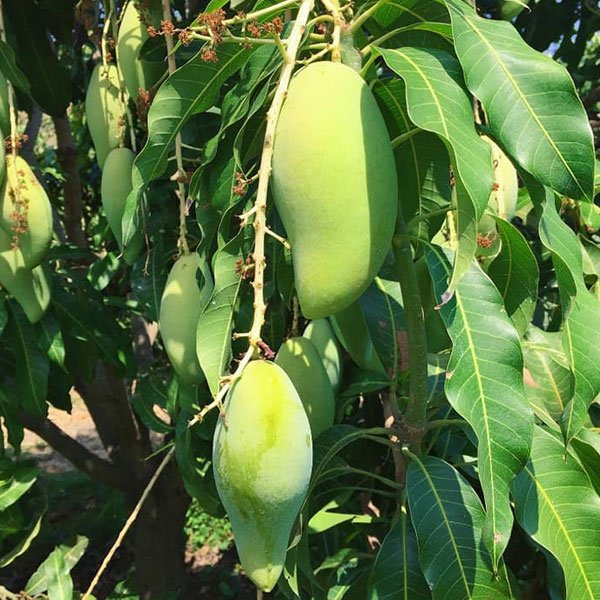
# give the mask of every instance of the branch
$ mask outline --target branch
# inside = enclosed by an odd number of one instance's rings
[[[30,414],[22,410],[19,415],[19,419],[23,426],[35,433],[54,449],[65,457],[77,468],[103,484],[122,491],[129,491],[131,487],[131,480],[123,470],[117,468],[114,464],[99,457],[73,438],[68,435],[51,421],[30,415]]]
[[[81,181],[77,161],[77,150],[72,136],[70,124],[66,115],[59,117],[53,117],[53,121],[57,138],[57,156],[62,169],[65,175],[65,182],[63,187],[64,197],[65,227],[68,240],[82,248],[88,247],[82,226],[83,217],[81,185]]]

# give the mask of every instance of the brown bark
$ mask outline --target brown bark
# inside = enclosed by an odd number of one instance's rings
[[[66,116],[53,118],[57,139],[57,156],[65,176],[65,181],[63,189],[64,195],[65,226],[68,238],[73,243],[80,247],[87,247],[87,242],[82,227],[83,218],[81,181],[77,164],[77,150],[72,135],[69,121]]]

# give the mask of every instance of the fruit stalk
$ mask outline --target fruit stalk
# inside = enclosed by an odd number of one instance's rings
[[[341,62],[340,42],[341,38],[341,29],[345,22],[339,5],[339,0],[322,0],[322,2],[325,7],[330,13],[333,19],[334,27],[332,34],[332,40],[330,48],[331,52],[331,58],[332,62]]]
[[[175,138],[175,152],[177,168],[177,180],[179,196],[179,249],[184,254],[189,254],[190,250],[186,238],[187,234],[186,219],[186,193],[184,181],[185,172],[183,166],[181,134],[178,132]],[[174,54],[173,35],[165,32],[165,39],[167,48],[168,68],[169,76],[176,70],[176,64]],[[171,9],[169,0],[162,0],[163,20],[168,23],[171,23]]]

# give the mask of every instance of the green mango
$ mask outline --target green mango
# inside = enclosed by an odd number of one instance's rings
[[[302,69],[292,78],[275,133],[271,181],[274,201],[291,243],[296,288],[303,314],[310,319],[325,317],[343,310],[358,298],[377,274],[391,245],[398,203],[397,178],[392,148],[385,122],[370,90],[358,73],[346,65],[326,61],[313,63]]]
[[[483,136],[483,139],[491,146],[494,175],[494,188],[490,196],[488,204],[490,211],[506,220],[510,220],[515,215],[518,198],[518,192],[519,188],[517,171],[510,160],[502,150],[488,136]]]
[[[105,69],[102,64],[97,64],[92,72],[86,95],[85,108],[88,128],[95,148],[98,164],[102,169],[110,151],[119,146],[123,137],[126,121],[124,104],[119,97],[119,82],[118,71],[116,65],[110,65]]]
[[[10,237],[17,236],[25,267],[32,268],[40,264],[49,249],[52,237],[53,227],[52,209],[47,194],[26,161],[17,155],[16,159],[10,153],[6,158],[6,184],[0,197],[0,226]]]
[[[310,322],[305,329],[303,336],[312,342],[320,356],[328,376],[334,393],[338,391],[341,383],[343,370],[343,357],[341,349],[335,337],[334,331],[327,319],[317,319]]]
[[[312,467],[312,440],[309,422],[297,391],[284,371],[274,363],[258,360],[249,363],[227,394],[224,409],[225,416],[219,417],[213,443],[213,465],[218,492],[232,524],[235,542],[242,566],[249,577],[260,590],[269,591],[273,589],[283,570],[290,533],[307,493]]]
[[[21,249],[12,249],[12,238],[0,227],[0,283],[15,299],[21,305],[30,323],[36,323],[41,319],[49,304],[51,295],[50,281],[45,270],[41,265],[29,270],[25,265]]]
[[[287,340],[280,348],[276,356],[275,361],[287,374],[297,391],[306,411],[310,424],[313,438],[317,437],[320,433],[333,425],[335,416],[335,404],[333,392],[329,378],[317,349],[309,339],[302,337],[294,337]]]
[[[204,378],[196,353],[196,330],[200,314],[210,299],[213,288],[212,275],[207,267],[202,268],[203,284],[199,289],[197,282],[197,273],[200,259],[196,253],[183,254],[174,264],[169,274],[162,296],[159,315],[159,325],[164,346],[170,361],[179,378],[184,382],[190,384],[199,384]]]
[[[142,47],[149,37],[146,22],[159,29],[162,14],[160,2],[139,2],[135,0],[130,0],[123,14],[119,28],[116,50],[118,63],[122,73],[126,88],[133,101],[137,101],[139,88],[147,90],[159,80],[166,68],[166,63],[157,61],[144,61],[139,58]],[[144,4],[143,15],[140,10],[140,4]]]
[[[363,313],[359,303],[355,302],[342,311],[331,316],[330,320],[333,329],[337,338],[356,364],[362,369],[377,372],[383,374],[387,374],[376,351]]]
[[[8,83],[1,71],[0,73],[0,129],[4,137],[8,136],[11,130],[10,121],[10,113],[8,95]]]

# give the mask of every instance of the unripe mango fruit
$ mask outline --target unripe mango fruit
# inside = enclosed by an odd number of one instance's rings
[[[299,395],[308,417],[313,438],[317,437],[320,433],[333,425],[335,416],[335,403],[332,387],[318,351],[309,339],[302,337],[294,337],[287,340],[280,348],[275,359],[275,364],[279,365],[287,374]]]
[[[292,78],[275,133],[272,172],[273,198],[291,243],[296,287],[303,315],[311,319],[324,317],[343,310],[359,297],[377,273],[391,244],[398,204],[397,178],[392,148],[386,126],[373,95],[358,73],[343,64],[324,61],[313,63],[302,69]]]
[[[17,238],[25,267],[30,269],[40,264],[49,249],[53,228],[52,209],[47,194],[26,161],[18,155],[15,159],[10,153],[6,158],[6,184],[0,197],[0,225],[8,236]]]
[[[504,219],[509,220],[514,216],[516,209],[518,197],[518,177],[517,172],[511,161],[493,140],[483,135],[483,139],[491,146],[494,175],[494,188],[490,196],[488,206],[492,213],[496,214]]]
[[[267,591],[273,589],[283,570],[290,533],[307,492],[312,468],[312,441],[310,427],[303,405],[294,386],[283,370],[275,364],[259,360],[249,363],[228,392],[224,408],[225,417],[220,417],[215,432],[213,444],[213,465],[218,492],[232,524],[235,542],[243,569],[258,588]]]
[[[118,63],[122,73],[126,88],[133,101],[137,101],[139,87],[146,90],[158,81],[165,70],[165,63],[145,61],[140,60],[140,54],[142,47],[148,38],[147,23],[160,30],[161,12],[160,2],[154,0],[150,2],[138,2],[138,0],[130,0],[123,14],[119,28],[116,50]],[[140,4],[146,5],[140,12]]]
[[[210,299],[213,287],[212,277],[208,269],[202,270],[204,280],[201,290],[198,286],[197,279],[199,260],[197,253],[183,254],[174,264],[169,274],[162,296],[159,317],[159,325],[164,346],[170,361],[179,378],[184,382],[190,384],[198,384],[203,378],[203,373],[199,364],[196,352],[196,332],[198,320],[202,311]]]
[[[118,71],[116,65],[110,65],[106,68],[101,64],[97,64],[92,72],[86,95],[85,108],[88,128],[95,148],[98,164],[102,169],[110,150],[119,147],[125,122],[124,115],[125,108],[119,97],[119,82]]]
[[[336,393],[340,387],[343,370],[343,358],[341,349],[335,337],[334,331],[327,319],[317,319],[310,322],[304,330],[303,336],[312,342],[320,356],[328,376],[334,393]]]
[[[51,294],[50,283],[46,272],[42,266],[37,266],[31,270],[25,266],[21,249],[12,249],[12,238],[0,228],[0,283],[15,299],[21,306],[30,322],[35,323],[40,320],[49,305]]]

